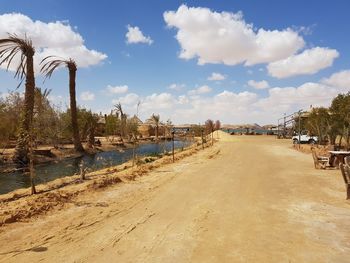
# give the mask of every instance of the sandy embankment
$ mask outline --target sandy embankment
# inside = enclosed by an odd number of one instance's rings
[[[62,210],[54,209],[46,215],[23,222],[6,225],[0,228],[0,262],[203,262],[348,262],[350,251],[350,202],[345,200],[345,190],[339,170],[314,170],[312,156],[292,150],[290,141],[278,140],[272,137],[258,136],[230,136],[221,133],[219,142],[213,146],[177,162],[159,166],[144,176],[122,184],[116,184],[101,191],[87,191],[66,204]]]
[[[19,189],[6,194],[0,195],[0,225],[12,223],[18,221],[24,221],[28,219],[45,213],[54,208],[61,209],[79,195],[118,183],[134,180],[136,176],[141,176],[154,169],[162,165],[172,162],[172,156],[168,155],[161,158],[157,157],[143,157],[138,159],[141,164],[132,164],[132,160],[119,165],[86,174],[86,180],[82,182],[80,175],[76,175],[60,178],[44,184],[36,185],[38,195],[30,196],[30,189]],[[203,147],[198,144],[187,148],[183,151],[175,150],[175,161],[179,160],[196,152]],[[211,144],[205,144],[204,147],[209,147]]]
[[[74,150],[74,144],[64,144],[57,148],[50,146],[41,145],[35,150],[44,151],[50,151],[46,155],[38,154],[34,154],[34,163],[39,164],[47,163],[51,162],[60,161],[66,159],[70,159],[79,157],[83,155],[83,153],[79,153]],[[88,148],[86,143],[83,143],[83,146],[87,154],[93,154],[98,152],[118,150],[123,150],[127,148],[132,148],[133,144],[129,142],[122,143],[119,137],[112,138],[110,137],[95,137],[96,140],[100,140],[101,144],[100,146],[95,146],[92,148]],[[15,170],[18,170],[17,165],[13,162],[12,158],[14,154],[15,148],[8,148],[4,149],[0,152],[0,172],[11,172]],[[150,143],[155,140],[151,138],[146,138],[138,141],[138,145]]]

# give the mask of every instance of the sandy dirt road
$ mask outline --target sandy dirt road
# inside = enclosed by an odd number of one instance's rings
[[[94,192],[84,195],[64,209],[25,223],[16,223],[0,228],[0,262],[350,262],[350,202],[345,200],[344,187],[339,170],[314,170],[311,156],[292,150],[289,142],[267,137],[231,136],[220,132],[220,140],[216,145],[178,162],[157,169],[133,182],[113,186],[101,191]]]

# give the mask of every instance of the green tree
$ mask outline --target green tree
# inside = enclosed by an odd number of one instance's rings
[[[350,121],[350,92],[346,94],[340,94],[336,97],[332,101],[330,109],[330,113],[332,117],[332,131],[335,133],[339,133],[337,134],[341,136],[340,137],[339,145],[341,145],[342,139],[345,138],[347,148],[349,148],[350,130],[349,131]]]
[[[311,134],[315,134],[317,135],[319,139],[319,143],[322,143],[329,134],[331,122],[330,124],[330,117],[328,108],[321,107],[317,108],[313,108],[308,116],[308,120],[307,121],[306,126]]]
[[[51,91],[51,90],[36,88],[35,91],[35,97],[34,116],[33,123],[34,131],[34,135],[36,139],[39,143],[57,145],[59,132],[59,115],[50,103],[48,97]]]
[[[116,131],[117,131],[118,123],[118,118],[114,114],[110,114],[106,116],[106,123],[105,134],[106,136],[115,135]]]

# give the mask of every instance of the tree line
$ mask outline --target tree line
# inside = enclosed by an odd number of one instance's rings
[[[350,92],[344,94],[340,94],[333,99],[330,107],[315,107],[311,109],[311,111],[301,118],[300,122],[301,130],[306,130],[313,135],[317,135],[321,144],[327,144],[336,145],[340,146],[345,145],[346,148],[350,148]],[[298,131],[299,127],[298,128],[299,122],[296,117],[295,121],[296,125],[295,129]]]

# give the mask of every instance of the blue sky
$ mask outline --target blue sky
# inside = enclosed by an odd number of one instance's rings
[[[164,121],[169,118],[176,123],[200,123],[209,118],[220,119],[224,123],[274,123],[284,112],[290,113],[301,108],[307,109],[309,105],[327,106],[336,94],[347,92],[350,87],[350,17],[348,13],[350,6],[348,1],[173,1],[71,1],[59,0],[39,1],[2,0],[0,8],[0,38],[8,33],[26,34],[32,38],[38,53],[37,59],[52,52],[65,57],[74,57],[80,66],[77,76],[77,95],[79,104],[98,112],[109,112],[119,100],[130,115],[136,114],[136,102],[141,101],[139,113],[142,120],[154,113],[159,113]],[[62,68],[52,78],[44,83],[39,73],[36,79],[37,86],[52,89],[52,101],[65,107],[68,101],[67,72]],[[15,90],[17,83],[13,78],[13,72],[0,71],[0,91],[4,97],[8,91]],[[134,42],[127,43],[127,31],[133,29]],[[52,31],[52,24],[59,25]],[[216,80],[209,80],[213,73]],[[80,53],[83,45],[87,50]]]

